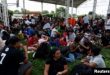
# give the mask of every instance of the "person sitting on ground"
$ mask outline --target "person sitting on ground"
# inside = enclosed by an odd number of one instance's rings
[[[45,64],[44,75],[67,75],[68,69],[67,63],[65,59],[61,56],[61,52],[60,49],[56,48],[54,48],[51,52],[50,57],[48,58],[51,58],[47,60]]]
[[[29,24],[25,30],[24,29],[25,34],[27,37],[27,38],[33,34],[34,32],[35,34],[35,31]]]
[[[101,38],[103,46],[105,47],[103,48],[110,48],[110,30],[106,30],[106,31],[104,35],[103,34]]]
[[[37,49],[33,55],[33,59],[37,59],[38,58],[42,59],[46,59],[48,56],[50,52],[50,50],[49,46],[51,46],[46,42],[44,42],[40,44]]]
[[[79,43],[80,47],[79,48],[80,52],[84,53],[82,54],[87,54],[87,52],[89,49],[91,45],[91,41],[90,43],[91,38],[90,33],[86,32],[88,33],[84,33],[84,35],[82,39],[81,39]]]
[[[68,38],[68,42],[71,42],[69,41],[73,42],[74,42],[74,41],[76,37],[76,35],[72,29],[70,31],[69,29]]]
[[[77,75],[75,74],[82,75],[93,75],[93,71],[91,71],[95,68],[106,68],[106,67],[103,57],[100,53],[101,49],[95,46],[92,46],[88,52],[88,54],[85,58],[81,60],[81,64],[79,64],[75,66],[74,67],[72,70],[70,75]]]
[[[95,46],[94,46],[89,50],[88,55],[87,57],[81,60],[82,63],[92,68],[105,68],[106,67],[103,57],[100,53],[101,49]]]
[[[31,73],[32,68],[32,64],[29,62],[28,61],[27,47],[26,46],[22,46],[20,43],[20,40],[15,36],[11,37],[10,36],[9,40],[7,40],[5,44],[7,44],[5,46],[0,53],[0,75],[30,75]],[[24,53],[26,54],[23,54],[20,50],[20,48],[24,49]]]
[[[28,50],[35,51],[37,50],[38,46],[38,38],[36,34],[34,33],[32,34],[31,35],[28,39]]]
[[[61,37],[59,41],[60,45],[63,46],[67,46],[66,38],[62,37]]]
[[[46,34],[41,34],[41,37],[38,41],[38,43],[39,45],[44,42],[48,42],[49,38]]]
[[[79,57],[79,53],[77,53],[76,49],[77,51],[78,47],[75,47],[74,44],[71,44],[69,47],[69,49],[67,53],[67,57],[64,58],[69,62],[71,62],[75,61],[76,58]]]
[[[57,29],[58,28],[57,24],[56,26],[54,26],[51,32],[51,37],[54,38],[58,36],[60,34]]]

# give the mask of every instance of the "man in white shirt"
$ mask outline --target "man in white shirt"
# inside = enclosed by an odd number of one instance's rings
[[[28,25],[29,25],[33,23],[31,22],[27,19],[26,21],[25,19],[25,24]]]
[[[100,55],[100,53],[101,49],[95,46],[92,46],[89,51],[88,54],[89,55],[82,60],[81,61],[82,63],[74,66],[73,70],[72,71],[71,75],[94,75],[94,73],[93,69],[96,68],[106,68],[105,63],[103,59],[102,55]],[[98,74],[97,73],[97,75],[98,75]]]
[[[56,27],[54,27],[51,32],[51,37],[56,37],[57,33],[58,33],[58,29],[57,31]]]
[[[89,24],[89,18],[86,14],[86,17],[85,15],[83,19],[85,24]]]
[[[105,66],[106,68],[105,63],[103,59],[102,55],[98,55],[94,57],[91,57],[91,58],[89,62],[89,63],[93,63],[96,64],[96,68],[105,68]]]
[[[95,46],[94,46],[90,49],[89,53],[89,57],[87,57],[87,58],[82,60],[83,64],[84,64],[92,68],[105,68],[106,66],[103,58],[101,54],[100,53],[101,49]],[[88,60],[88,58],[89,58],[89,59]]]
[[[50,29],[51,27],[49,22],[47,22],[43,27],[43,29]]]
[[[108,14],[107,17],[108,17],[107,22],[105,26],[106,31],[107,30],[110,30],[110,14]]]

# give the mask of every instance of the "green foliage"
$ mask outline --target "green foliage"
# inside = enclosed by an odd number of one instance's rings
[[[49,11],[45,10],[41,13],[44,15],[50,14],[49,13]]]
[[[61,8],[57,8],[56,11],[56,16],[58,16],[62,17],[66,16],[66,12],[64,7],[59,7]]]
[[[17,14],[22,13],[18,10],[15,10],[14,13]]]
[[[26,9],[21,8],[21,13],[29,13],[30,11]]]
[[[93,12],[89,12],[89,15],[93,15]]]
[[[12,16],[13,15],[13,11],[9,10],[8,11],[9,16]]]
[[[56,16],[61,17],[65,17],[66,16],[66,12],[64,7],[59,7],[61,8],[57,8],[55,12],[53,11],[52,10],[49,14],[49,11],[45,10],[42,12],[42,16],[43,15],[50,17],[55,17]]]
[[[43,60],[36,59],[38,60],[34,60],[33,63],[32,75],[43,75],[44,67],[45,61]]]

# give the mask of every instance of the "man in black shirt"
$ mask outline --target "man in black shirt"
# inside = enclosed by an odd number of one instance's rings
[[[27,58],[27,50],[26,46],[22,46],[23,49],[24,47],[24,50],[25,54],[24,54],[19,50],[21,47],[20,43],[18,38],[14,36],[15,37],[12,37],[8,40],[6,41],[6,45],[3,49],[2,51],[1,49],[0,56],[0,75],[18,75],[18,69],[20,72],[21,70],[19,70],[20,64],[22,62],[23,63],[23,67],[22,68],[26,67],[25,70],[22,71],[25,71],[26,72],[22,75],[29,75],[29,70],[30,72],[31,70],[31,64],[28,63]],[[26,73],[27,71],[28,73],[28,74]],[[27,66],[24,66],[25,65]]]

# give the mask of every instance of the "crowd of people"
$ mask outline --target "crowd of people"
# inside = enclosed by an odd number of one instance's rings
[[[55,18],[39,15],[37,19],[33,16],[30,17],[29,15],[24,19],[14,19],[14,20],[10,22],[10,27],[7,27],[2,24],[4,23],[0,23],[0,75],[31,75],[32,68],[32,64],[28,59],[28,53],[32,53],[33,60],[40,59],[46,60],[45,61],[44,75],[67,75],[69,74],[74,75],[78,74],[79,75],[87,75],[91,74],[93,68],[106,68],[106,65],[103,56],[100,52],[102,47],[106,48],[110,48],[110,30],[104,30],[105,20],[101,18],[97,18],[93,19],[91,18],[87,15],[78,17],[78,19],[70,18],[68,20],[68,25],[65,24],[67,24],[65,19],[60,17],[53,17]],[[69,71],[68,67],[68,63],[74,63],[77,59],[81,59],[81,64],[78,64],[74,66],[70,74]],[[108,20],[110,17],[110,15],[108,15]]]

